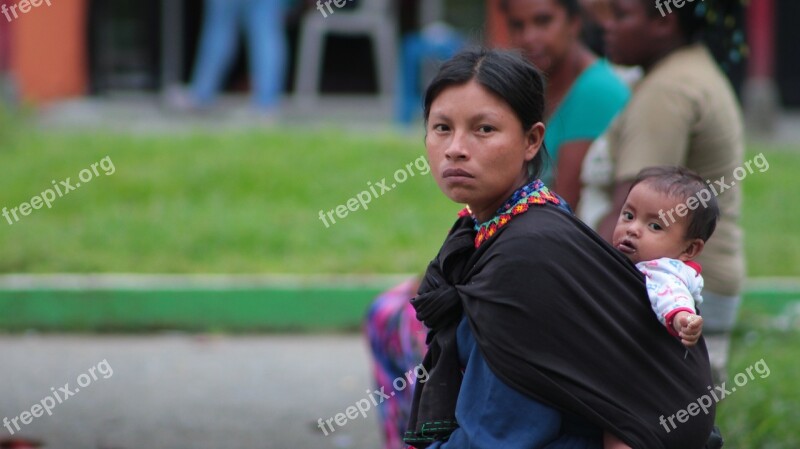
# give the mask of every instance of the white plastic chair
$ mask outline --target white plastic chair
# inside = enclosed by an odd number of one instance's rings
[[[325,8],[326,17],[317,9],[307,12],[302,20],[299,47],[298,63],[295,78],[296,99],[302,106],[310,106],[318,103],[322,63],[324,56],[325,40],[328,35],[367,36],[371,39],[374,52],[381,100],[390,101],[394,90],[398,42],[396,17],[392,12],[392,0],[361,0],[356,9],[340,9],[331,1],[332,14]],[[328,0],[322,0],[323,5]]]

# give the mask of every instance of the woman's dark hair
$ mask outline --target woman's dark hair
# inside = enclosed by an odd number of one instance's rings
[[[691,239],[699,238],[706,243],[715,230],[720,214],[718,203],[716,199],[716,194],[711,191],[701,177],[693,171],[683,167],[673,166],[659,166],[646,168],[640,171],[631,186],[631,191],[637,184],[645,183],[656,191],[667,195],[678,200],[685,205],[691,197],[700,199],[702,195],[704,201],[694,201],[700,203],[696,209],[688,208],[689,218],[689,224],[686,234],[686,238]],[[668,214],[672,218],[671,209]]]
[[[688,1],[678,8],[672,3],[671,14],[676,14],[684,38],[688,43],[703,42],[708,46],[718,63],[726,74],[731,77],[734,85],[738,85],[737,80],[741,75],[748,52],[745,35],[745,0],[696,0],[692,2]],[[655,15],[660,15],[652,0],[642,0],[650,12]]]
[[[530,130],[533,125],[544,120],[544,83],[542,75],[533,65],[518,52],[480,48],[475,48],[462,51],[444,63],[426,90],[423,106],[424,118],[427,127],[431,106],[440,93],[448,87],[463,85],[473,80],[496,95],[509,105],[522,124],[523,132]],[[546,150],[543,144],[534,158],[529,162],[528,171],[530,178],[537,178],[540,174],[547,157]]]
[[[554,0],[559,4],[567,11],[569,17],[573,17],[578,16],[581,12],[581,8],[578,0]],[[509,5],[510,0],[500,0],[500,8],[503,13],[508,13]]]

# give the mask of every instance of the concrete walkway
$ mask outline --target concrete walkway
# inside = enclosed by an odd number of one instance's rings
[[[326,437],[317,426],[317,420],[331,418],[366,396],[373,389],[365,341],[358,335],[290,336],[196,336],[179,334],[154,336],[72,336],[34,335],[0,336],[0,418],[13,419],[56,392],[62,399],[67,394],[60,390],[66,384],[74,395],[51,407],[52,416],[44,414],[26,425],[17,420],[22,429],[13,435],[43,441],[48,448],[69,449],[218,449],[255,448],[286,449],[323,449],[335,448],[376,449],[381,447],[377,409],[369,410],[366,419],[359,416]],[[0,442],[9,437],[9,430],[0,426]]]
[[[329,127],[367,133],[384,133],[400,130],[392,124],[392,104],[367,96],[326,96],[312,107],[299,105],[287,97],[282,103],[279,114],[268,117],[261,116],[250,109],[247,97],[239,95],[224,96],[211,110],[196,113],[178,112],[166,106],[161,96],[150,94],[121,94],[102,97],[84,97],[50,104],[37,110],[36,121],[44,129],[95,131],[100,130],[139,134],[172,134],[199,131],[238,131],[257,128],[275,128],[296,127],[304,130]],[[418,135],[423,131],[421,125],[411,131]]]
[[[279,114],[270,118],[259,117],[249,109],[247,95],[224,95],[214,108],[203,113],[180,113],[165,107],[163,96],[146,93],[112,94],[102,97],[84,97],[50,104],[37,110],[36,121],[44,129],[76,130],[93,131],[98,130],[150,134],[169,134],[198,131],[226,131],[270,127],[276,128],[295,127],[305,130],[316,127],[331,127],[359,133],[379,133],[396,132],[417,137],[421,135],[423,128],[421,121],[409,127],[393,124],[393,103],[370,96],[323,96],[319,102],[311,107],[298,104],[290,96],[283,99]],[[781,111],[775,119],[772,131],[766,135],[758,132],[749,122],[747,136],[754,141],[788,146],[789,151],[800,151],[800,109]]]

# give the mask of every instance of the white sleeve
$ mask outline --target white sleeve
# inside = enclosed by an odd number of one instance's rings
[[[696,314],[695,304],[702,302],[700,294],[703,284],[702,278],[690,267],[678,260],[665,258],[637,263],[637,267],[646,277],[647,289],[652,308],[660,322],[666,326],[666,317],[673,311],[680,309],[687,309]]]

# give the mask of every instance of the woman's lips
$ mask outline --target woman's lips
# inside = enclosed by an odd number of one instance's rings
[[[446,179],[449,178],[475,178],[470,173],[462,169],[449,168],[451,169],[446,169],[443,173],[442,177]]]

